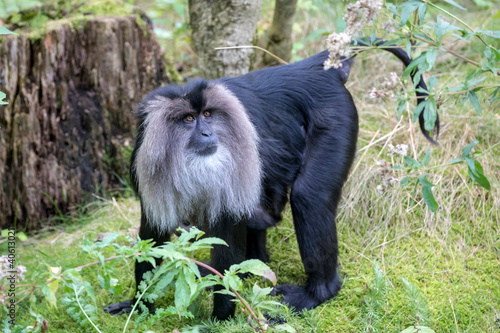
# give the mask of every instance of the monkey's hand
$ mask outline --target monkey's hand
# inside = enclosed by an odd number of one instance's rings
[[[103,309],[105,312],[115,316],[120,315],[127,313],[130,313],[132,310],[132,302],[131,300],[127,300],[119,303],[114,303],[109,305]]]

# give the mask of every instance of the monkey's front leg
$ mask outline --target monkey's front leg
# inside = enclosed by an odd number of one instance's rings
[[[215,245],[211,252],[211,266],[223,274],[231,265],[240,263],[245,260],[246,244],[246,224],[242,221],[236,221],[232,218],[225,216],[220,218],[210,230],[210,235],[223,239],[229,246]],[[232,296],[214,293],[214,308],[211,316],[220,320],[225,320],[234,316],[235,310],[235,305]],[[219,285],[214,287],[214,291],[223,290],[222,286]]]
[[[134,305],[137,301],[136,296],[138,289],[138,287],[143,280],[144,273],[153,270],[153,265],[149,262],[145,261],[141,262],[135,261],[135,268],[136,292],[131,300],[111,304],[104,308],[104,311],[113,315],[119,315],[131,312]],[[140,239],[144,240],[151,239],[155,242],[154,246],[159,246],[170,240],[170,235],[166,232],[159,232],[149,220],[142,213],[139,234]],[[155,308],[153,303],[143,301],[150,313],[155,313]],[[159,258],[155,258],[156,266],[160,265],[163,260]]]

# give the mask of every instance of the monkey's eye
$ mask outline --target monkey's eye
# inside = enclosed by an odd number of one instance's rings
[[[190,224],[190,222],[186,220],[184,220],[183,223],[185,226],[189,226]]]
[[[203,114],[203,116],[209,118],[207,117],[211,117],[211,112],[209,111],[204,111]]]
[[[185,117],[184,120],[184,121],[189,122],[193,122],[195,119],[193,116],[189,115]]]

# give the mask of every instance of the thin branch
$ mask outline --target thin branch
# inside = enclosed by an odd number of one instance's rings
[[[235,49],[250,48],[254,48],[262,51],[270,55],[276,59],[283,64],[287,64],[289,63],[274,54],[263,48],[258,46],[250,45],[246,45],[244,46],[236,46],[222,47],[218,47],[214,49],[217,50]]]
[[[480,66],[480,64],[474,61],[469,59],[462,55],[450,49],[446,48],[443,45],[442,47],[443,49],[453,55],[461,59],[474,65],[478,67]],[[439,46],[435,43],[431,42],[427,40],[414,35],[412,37],[415,39],[417,39],[425,42],[435,47],[437,47]]]
[[[121,257],[126,258],[133,256],[139,255],[143,254],[140,252],[129,255],[120,255],[114,256],[104,259],[104,262],[110,261]],[[98,261],[76,267],[75,269],[77,270],[81,269],[94,265],[101,263],[101,261]]]

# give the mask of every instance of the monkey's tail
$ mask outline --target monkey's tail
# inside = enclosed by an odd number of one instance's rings
[[[363,48],[356,48],[356,46],[364,46],[362,47],[374,46],[391,53],[403,62],[406,68],[412,61],[412,58],[402,49],[394,46],[396,45],[387,45],[388,41],[376,37],[371,44],[367,44],[358,39],[352,42],[353,48],[357,53],[362,52]],[[427,87],[421,75],[419,82],[416,87],[422,89],[416,89],[417,105],[425,101],[428,94],[422,91],[427,91]],[[436,145],[438,144],[431,136],[429,132],[425,128],[424,110],[422,110],[419,116],[419,123],[421,131],[428,141]],[[439,116],[436,109],[436,118],[434,130],[436,134],[434,139],[437,139],[439,135],[440,125],[439,120]],[[410,74],[412,81],[415,82],[415,74],[418,70],[416,67]]]

